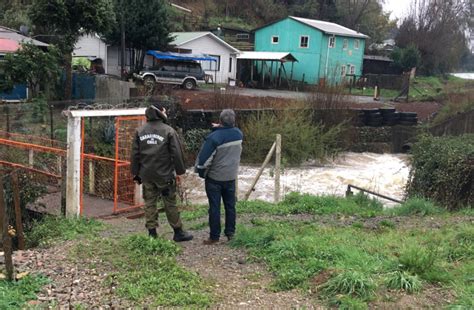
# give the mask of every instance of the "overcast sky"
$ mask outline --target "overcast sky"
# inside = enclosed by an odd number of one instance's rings
[[[385,0],[384,9],[384,11],[390,11],[392,12],[391,17],[391,19],[399,18],[399,19],[408,13],[408,10],[412,1],[413,0]]]

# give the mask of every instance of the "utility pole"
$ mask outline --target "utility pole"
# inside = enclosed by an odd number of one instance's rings
[[[126,78],[125,73],[124,75],[125,69],[125,51],[126,53],[125,46],[125,27],[124,18],[123,1],[120,1],[121,7],[122,7],[121,18],[121,76],[122,80],[125,80]]]

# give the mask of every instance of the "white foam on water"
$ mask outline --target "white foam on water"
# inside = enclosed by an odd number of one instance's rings
[[[322,166],[311,166],[307,165],[297,168],[284,168],[281,178],[281,192],[282,196],[291,192],[297,192],[318,195],[344,195],[349,183],[397,199],[403,199],[405,186],[407,182],[409,173],[409,156],[402,154],[349,153],[344,153],[333,161]],[[274,185],[273,168],[266,168],[250,197],[251,200],[274,201]],[[189,201],[193,203],[206,203],[207,199],[205,193],[203,180],[193,173],[189,173],[185,179]],[[242,198],[248,190],[260,167],[241,166],[239,173],[239,197]],[[380,200],[387,205],[394,205],[385,200]]]
[[[452,73],[454,74],[450,74],[459,78],[466,79],[474,79],[474,73]]]

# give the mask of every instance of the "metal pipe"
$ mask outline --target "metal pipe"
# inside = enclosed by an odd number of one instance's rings
[[[405,203],[404,202],[387,196],[382,194],[377,193],[351,184],[349,184],[347,188],[347,192],[345,193],[349,193],[351,192],[351,188],[354,188],[363,192],[364,192],[380,197],[385,199],[391,201],[401,204]]]

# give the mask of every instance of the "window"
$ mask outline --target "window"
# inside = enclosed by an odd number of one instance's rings
[[[309,46],[309,36],[301,36],[300,39],[300,48],[308,48]]]
[[[347,67],[344,65],[342,65],[341,68],[341,76],[345,77],[344,76],[346,75],[346,71]]]
[[[279,42],[279,36],[272,36],[272,42],[271,40],[272,44],[278,44]]]
[[[343,41],[343,48],[345,51],[348,47],[348,41],[349,40],[345,39]]]
[[[209,55],[209,56],[214,58],[218,61],[217,62],[213,61],[202,61],[201,64],[203,70],[206,71],[220,71],[220,56],[216,55]]]
[[[335,36],[333,36],[329,38],[329,48],[334,48],[336,45],[336,40]]]
[[[350,73],[351,75],[355,75],[356,69],[354,65],[350,65]]]
[[[355,41],[354,39],[354,49],[359,49],[359,46],[360,42],[357,38]]]
[[[230,57],[229,60],[229,73],[233,72],[232,71],[232,57]]]

